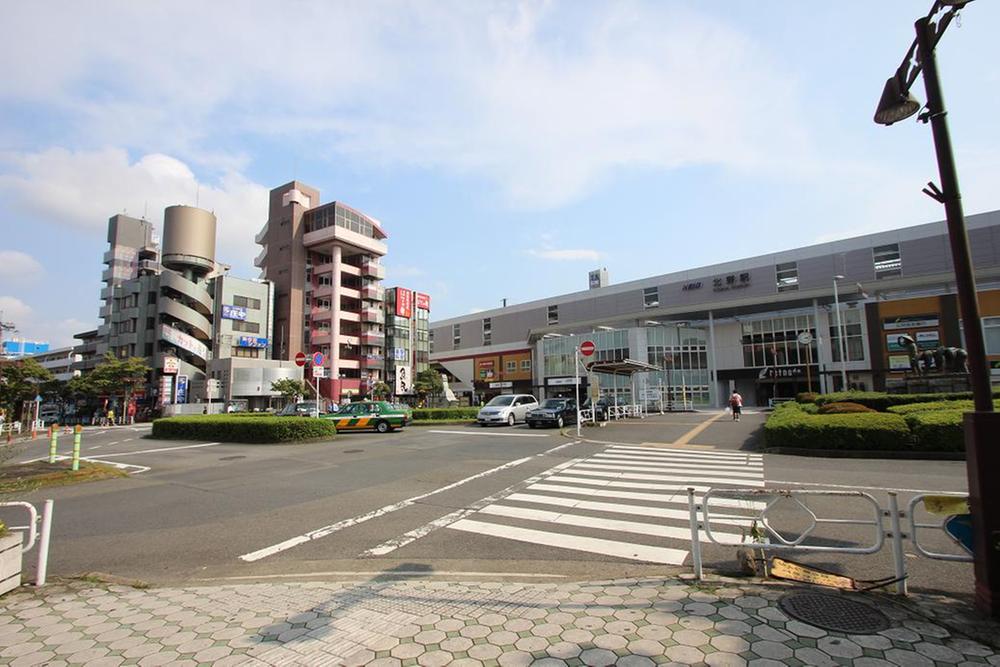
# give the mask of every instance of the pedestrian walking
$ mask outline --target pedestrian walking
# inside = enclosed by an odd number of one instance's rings
[[[740,421],[743,400],[741,395],[734,389],[730,398],[730,405],[734,421]]]

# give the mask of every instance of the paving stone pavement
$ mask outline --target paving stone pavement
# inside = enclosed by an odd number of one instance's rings
[[[0,599],[0,664],[21,665],[379,665],[501,665],[580,665],[642,667],[656,664],[763,667],[785,665],[919,666],[1000,664],[1000,652],[986,643],[1000,636],[1000,626],[977,620],[952,601],[942,598],[901,604],[888,595],[867,595],[861,599],[886,614],[892,627],[873,635],[844,635],[788,618],[778,605],[779,598],[802,589],[791,585],[718,578],[700,583],[667,579],[561,583],[447,582],[420,578],[388,577],[361,582],[264,583],[177,588],[136,589],[126,586],[67,582],[36,589],[24,587]],[[975,641],[955,626],[967,622],[985,642]]]

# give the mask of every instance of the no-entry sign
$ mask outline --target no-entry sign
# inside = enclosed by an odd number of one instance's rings
[[[306,355],[302,352],[298,352],[295,356],[294,360],[297,366],[303,367],[306,362]]]
[[[579,350],[581,354],[588,357],[594,354],[596,348],[594,343],[591,341],[585,341],[581,343]]]

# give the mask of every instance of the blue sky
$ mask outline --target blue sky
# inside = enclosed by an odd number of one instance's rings
[[[25,336],[67,345],[73,333],[96,325],[107,217],[122,211],[160,221],[166,205],[197,203],[216,212],[220,221],[219,256],[240,276],[255,277],[253,236],[266,218],[266,191],[295,178],[380,219],[389,233],[388,281],[432,294],[433,320],[585,288],[587,271],[604,265],[615,282],[941,218],[944,212],[919,189],[937,176],[929,128],[911,120],[886,129],[870,121],[879,93],[913,39],[912,22],[929,8],[930,0],[626,2],[414,2],[16,3],[5,9],[0,35],[4,80],[0,95],[0,308]],[[1000,68],[996,67],[1000,2],[975,0],[937,49],[967,213],[1000,208]]]

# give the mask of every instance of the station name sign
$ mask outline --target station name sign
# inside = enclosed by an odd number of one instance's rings
[[[784,366],[780,367],[765,367],[759,372],[758,379],[771,379],[794,378],[805,377],[806,373],[806,366]]]
[[[745,288],[750,286],[751,278],[749,272],[744,272],[737,274],[731,274],[724,276],[713,278],[713,292],[722,292],[737,289]]]

